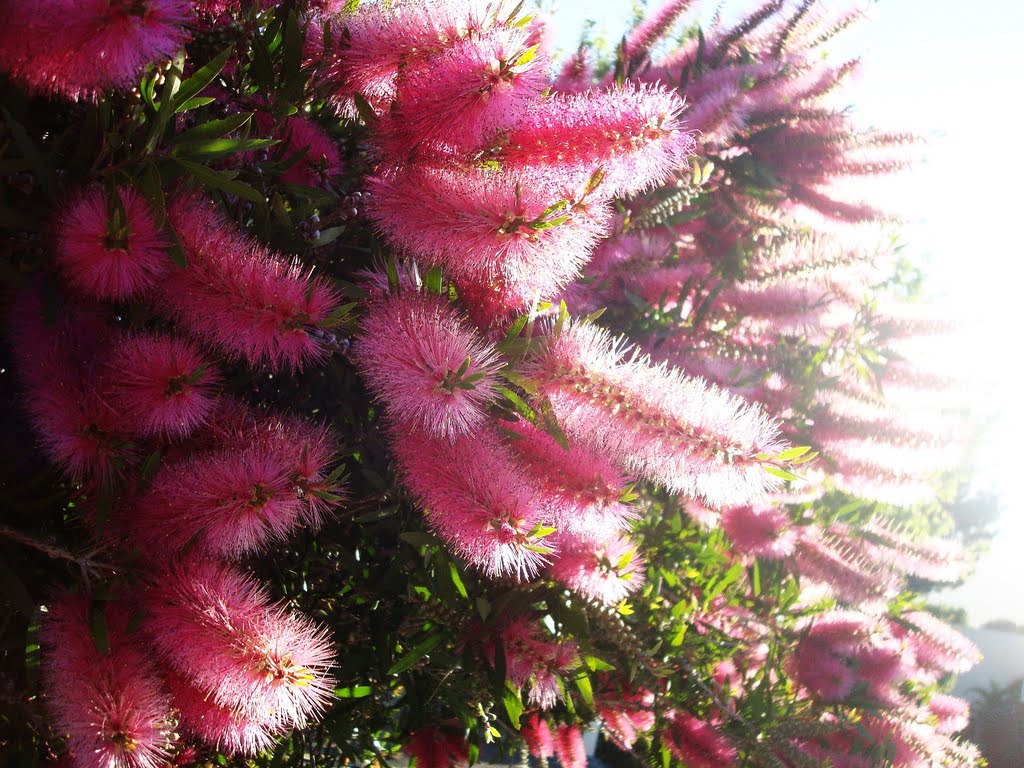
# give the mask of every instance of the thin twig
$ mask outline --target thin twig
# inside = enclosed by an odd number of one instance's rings
[[[118,566],[95,558],[98,549],[80,553],[76,553],[61,547],[52,542],[37,538],[7,526],[0,525],[0,536],[41,552],[54,559],[62,560],[76,564],[81,569],[84,581],[88,584],[91,576],[96,572],[105,571],[114,572],[119,570]]]

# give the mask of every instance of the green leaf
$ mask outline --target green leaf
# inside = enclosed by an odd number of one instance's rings
[[[173,99],[173,111],[178,111],[179,108],[209,85],[221,72],[232,54],[233,48],[229,47],[223,50],[208,63],[195,71],[191,77],[181,83]]]
[[[426,656],[439,645],[441,644],[445,637],[441,634],[436,634],[429,637],[403,656],[387,670],[387,676],[397,675],[409,669]]]
[[[793,481],[800,479],[796,476],[778,467],[770,465],[763,465],[764,469],[767,473],[786,481]]]
[[[468,598],[468,594],[457,567],[454,562],[449,561],[448,565],[449,565],[450,576],[452,581],[460,595],[464,598]]]
[[[429,269],[424,279],[424,287],[427,292],[432,294],[441,295],[442,291],[442,269],[436,266]]]
[[[134,179],[134,183],[144,195],[149,203],[156,227],[162,228],[166,220],[166,206],[161,177],[159,170],[153,160],[147,160],[143,165],[141,172]]]
[[[529,404],[524,401],[520,396],[510,389],[498,386],[497,389],[498,393],[506,398],[512,405],[516,413],[517,413],[532,424],[537,422],[537,416]]]
[[[175,112],[179,113],[204,106],[208,105],[216,100],[214,97],[194,97],[186,100],[176,107]]]
[[[140,473],[140,477],[143,482],[148,482],[155,475],[161,464],[162,460],[162,452],[159,448],[148,455],[142,466]]]
[[[175,162],[187,170],[199,181],[207,186],[243,199],[262,205],[266,205],[266,200],[263,194],[248,184],[231,179],[221,172],[213,170],[204,165],[182,158],[175,158]]]
[[[593,671],[613,671],[617,668],[610,663],[606,662],[595,656],[591,655],[586,655],[584,658],[584,662],[587,668]]]
[[[335,689],[334,694],[339,698],[350,698],[354,699],[368,697],[372,692],[372,687],[367,685],[358,685],[354,686]]]
[[[353,95],[354,102],[359,115],[367,126],[372,128],[379,123],[379,119],[372,107],[362,94],[356,91]]]
[[[541,45],[540,42],[528,48],[514,61],[513,66],[521,67],[526,65],[534,59]]]
[[[799,465],[807,463],[812,461],[819,456],[819,451],[812,451],[808,453],[800,458],[791,462],[791,464],[795,465]]]
[[[251,119],[254,113],[239,113],[222,119],[207,121],[177,135],[173,140],[172,144],[186,144],[190,142],[222,137],[246,125]]]
[[[778,454],[773,457],[773,460],[781,462],[788,462],[803,456],[811,450],[811,446],[799,446],[787,449]]]
[[[521,699],[520,691],[514,689],[510,686],[506,686],[502,699],[510,723],[516,730],[520,730],[520,720],[525,708]]]
[[[386,266],[386,271],[389,289],[393,293],[400,293],[400,283],[397,265],[395,258],[391,257],[387,259]]]
[[[435,535],[420,531],[410,531],[399,534],[399,538],[411,545],[418,548],[422,546],[437,546],[441,544],[440,540]]]
[[[229,155],[272,146],[280,142],[275,139],[239,139],[218,138],[185,142],[176,142],[171,151],[172,156],[176,158],[182,157],[207,160],[221,158]]]

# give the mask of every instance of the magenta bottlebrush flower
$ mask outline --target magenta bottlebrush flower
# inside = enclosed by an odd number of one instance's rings
[[[669,751],[689,768],[728,768],[736,764],[737,751],[724,734],[720,733],[716,725],[686,712],[678,712],[673,714],[668,726],[662,734]]]
[[[963,699],[938,692],[933,692],[930,697],[927,706],[928,712],[938,720],[936,730],[943,734],[953,734],[963,730],[968,726],[970,715],[970,703]]]
[[[355,349],[356,362],[370,391],[385,404],[389,417],[398,425],[418,429],[433,437],[448,438],[469,432],[486,420],[485,408],[492,396],[500,363],[495,349],[468,324],[445,298],[407,290],[399,294],[385,296],[370,305],[361,320],[361,334]]]
[[[94,187],[85,191],[62,212],[57,223],[56,258],[72,286],[86,295],[103,300],[122,300],[135,297],[155,284],[168,271],[167,241],[160,232],[144,198],[130,186],[116,189],[120,204],[111,206],[102,188]]]
[[[272,730],[276,732],[299,726],[320,715],[331,700],[334,682],[328,674],[335,654],[326,630],[307,618],[275,604],[255,580],[228,566],[195,558],[173,566],[158,579],[147,597],[144,627],[154,648],[170,667],[219,706],[242,718],[273,724]]]
[[[723,529],[737,551],[759,557],[777,559],[791,555],[795,548],[798,532],[792,527],[788,517],[784,511],[776,507],[753,507],[746,505],[738,507],[731,507],[723,510],[721,521]]]
[[[190,196],[177,198],[168,209],[168,218],[181,240],[188,264],[187,268],[174,270],[162,284],[157,305],[183,329],[220,349],[230,357],[244,359],[250,366],[295,369],[307,362],[322,360],[328,352],[311,331],[325,320],[338,303],[337,296],[325,283],[309,275],[299,262],[287,260],[251,240],[233,228],[208,204]]]
[[[451,169],[411,166],[386,168],[368,181],[372,203],[367,211],[379,228],[395,244],[427,265],[440,265],[455,278],[486,279],[498,275],[514,286],[521,285],[548,298],[575,276],[610,221],[608,203],[583,196],[584,186],[535,173],[480,169]]]
[[[908,612],[902,616],[903,623],[891,625],[896,637],[904,637],[911,646],[918,663],[921,667],[942,672],[962,673],[973,667],[980,660],[981,655],[976,645],[947,624],[929,613],[922,611]]]
[[[527,703],[543,710],[552,709],[563,697],[562,674],[579,666],[578,646],[572,641],[553,641],[541,636],[542,631],[536,622],[525,616],[520,616],[501,629],[501,640],[506,662],[506,676],[514,686],[525,689]],[[493,664],[493,646],[489,650]]]
[[[134,514],[135,531],[140,543],[149,553],[170,556],[193,545],[222,557],[235,558],[261,551],[272,543],[284,540],[302,523],[310,523],[307,506],[297,493],[291,473],[300,455],[287,456],[260,441],[240,449],[229,448],[193,455],[165,465],[154,478],[150,488],[138,501]]]
[[[483,33],[452,41],[441,53],[431,56],[418,65],[401,70],[397,82],[396,98],[376,138],[391,157],[402,158],[414,153],[421,144],[431,142],[461,150],[468,150],[478,147],[486,135],[513,125],[548,84],[548,58],[536,49],[532,49],[531,30],[518,27],[497,27]]]
[[[268,711],[262,720],[219,705],[207,694],[173,671],[169,671],[165,675],[180,722],[185,731],[219,750],[232,754],[255,755],[273,746],[278,726]]]
[[[532,477],[538,480],[551,522],[561,534],[567,534],[578,539],[605,541],[626,528],[639,514],[636,509],[621,502],[628,481],[620,469],[602,454],[577,444],[571,444],[567,450],[545,431],[523,420],[502,425],[519,438],[508,440],[508,446],[518,454]]]
[[[816,617],[812,626],[802,637],[794,653],[794,673],[797,679],[823,701],[833,703],[845,701],[857,690],[867,699],[892,706],[899,701],[896,686],[912,673],[912,661],[902,644],[887,631],[884,624],[854,612],[834,612]]]
[[[276,137],[282,140],[282,145],[275,150],[281,153],[283,163],[290,166],[279,176],[282,182],[313,187],[318,187],[343,173],[343,166],[340,153],[330,136],[318,125],[310,119],[296,116],[286,119]]]
[[[55,326],[50,326],[45,320],[40,296],[34,290],[26,290],[17,297],[11,308],[12,349],[24,395],[25,406],[38,438],[48,456],[73,478],[109,482],[119,474],[122,462],[130,456],[126,433],[122,429],[120,416],[100,395],[95,386],[99,374],[97,362],[111,332],[94,309],[75,303],[64,307]]]
[[[604,175],[598,190],[601,195],[629,196],[663,183],[683,165],[694,144],[692,136],[682,130],[679,117],[683,104],[677,93],[660,87],[627,85],[573,94],[556,93],[536,102],[513,128],[499,134],[486,156],[514,168],[545,168],[564,177],[576,176],[578,184],[583,184],[600,168]]]
[[[483,426],[469,435],[458,435],[452,441],[431,437],[423,432],[392,430],[391,445],[407,486],[424,509],[428,523],[455,553],[491,577],[510,577],[523,581],[533,578],[546,563],[552,549],[536,534],[543,521],[537,491],[530,478],[491,430]]]
[[[216,390],[221,377],[207,358],[188,341],[175,337],[156,334],[140,334],[119,339],[105,359],[102,389],[110,404],[118,413],[127,430],[145,437],[184,438],[209,419],[217,403]]]
[[[0,67],[8,71],[14,81],[33,91],[45,94],[54,93],[72,99],[91,98],[108,89],[128,89],[146,65],[170,57],[188,41],[190,36],[185,26],[193,17],[191,3],[187,0],[45,0],[30,4],[12,0],[0,0],[0,16],[6,21],[0,36]]]
[[[558,421],[570,438],[607,453],[622,465],[669,488],[717,505],[746,503],[776,484],[758,456],[774,455],[783,447],[776,426],[758,409],[676,369],[652,365],[648,359],[593,324],[570,321],[557,336],[550,336],[542,352],[533,359],[530,374],[539,386],[540,394],[549,397]]]
[[[520,734],[526,743],[531,755],[541,761],[541,766],[545,765],[546,758],[554,756],[554,737],[547,721],[538,712],[523,716],[521,721]]]
[[[624,536],[615,536],[605,541],[598,541],[582,539],[561,533],[557,539],[559,554],[548,570],[553,578],[579,594],[606,605],[615,605],[640,588],[644,582],[645,566],[635,544]]]
[[[630,58],[635,58],[649,53],[651,47],[669,31],[675,21],[688,9],[693,0],[668,0],[651,12],[630,31],[624,42],[625,55]]]
[[[636,688],[623,678],[618,676],[607,676],[599,694],[596,698],[596,709],[604,724],[605,732],[620,749],[631,750],[638,734],[647,732],[654,727],[656,720],[653,708],[655,699],[653,693],[642,688]]]
[[[469,746],[465,738],[449,733],[442,729],[434,727],[426,727],[410,732],[402,748],[413,761],[414,768],[452,768],[469,764]]]
[[[177,739],[171,701],[157,672],[147,654],[129,641],[126,630],[130,615],[122,606],[111,604],[94,610],[83,596],[67,595],[52,603],[44,615],[40,636],[43,648],[42,681],[55,730],[66,735],[75,766],[82,768],[160,768],[170,759]],[[101,653],[92,640],[90,610],[104,611],[108,648]]]
[[[587,762],[587,757],[580,727],[576,724],[560,724],[555,727],[554,738],[554,748],[555,756],[562,768],[586,768]]]

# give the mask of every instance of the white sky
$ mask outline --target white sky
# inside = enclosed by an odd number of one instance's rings
[[[967,607],[972,625],[1003,617],[1024,625],[1024,439],[1024,346],[1019,335],[1024,315],[1024,251],[1019,224],[1024,216],[1024,5],[1018,0],[883,0],[870,4],[870,19],[843,33],[833,48],[835,59],[861,58],[861,73],[843,92],[861,126],[912,131],[927,138],[923,159],[909,175],[880,189],[876,202],[898,211],[906,221],[902,238],[912,259],[926,263],[933,291],[940,293],[949,314],[963,329],[962,340],[936,353],[969,375],[973,406],[994,423],[975,455],[976,475],[1003,492],[1004,514],[991,553],[965,587],[945,597],[949,602]],[[551,0],[560,48],[574,49],[584,18],[597,20],[596,31],[615,44],[633,15],[630,0]],[[723,0],[726,18],[755,6],[750,0]],[[694,8],[707,17],[719,3],[715,0],[696,0]]]

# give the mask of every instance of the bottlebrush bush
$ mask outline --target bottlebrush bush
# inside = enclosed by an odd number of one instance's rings
[[[645,766],[972,766],[980,755],[955,735],[967,721],[965,704],[944,693],[950,675],[970,667],[978,651],[929,612],[907,580],[956,581],[966,566],[955,539],[934,539],[937,488],[956,474],[964,427],[934,418],[955,385],[914,358],[922,340],[945,332],[940,316],[915,299],[883,212],[851,196],[852,182],[904,167],[910,135],[858,131],[830,96],[855,65],[832,65],[820,51],[856,14],[831,15],[813,2],[768,2],[735,25],[685,26],[690,3],[673,0],[627,34],[610,62],[583,49],[556,62],[547,18],[496,1],[403,0],[381,3],[148,0],[0,0],[0,147],[5,410],[0,565],[3,588],[1,742],[23,765],[146,768],[167,764],[382,764],[401,749],[423,768],[529,753],[574,768],[586,762],[582,733],[599,729],[610,761]]]

